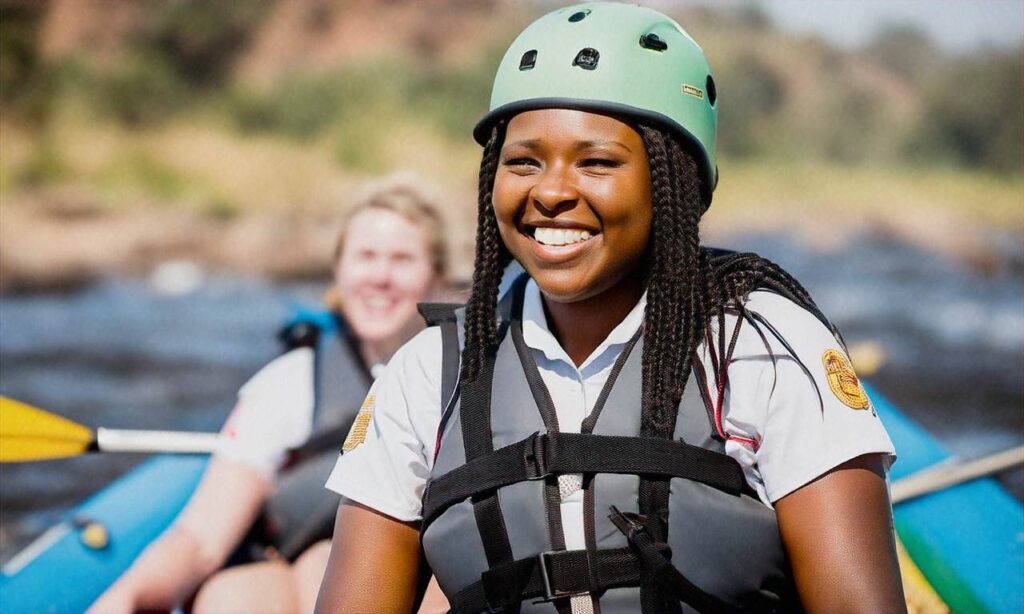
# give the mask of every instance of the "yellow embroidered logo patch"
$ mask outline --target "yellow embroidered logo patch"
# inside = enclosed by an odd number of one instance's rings
[[[830,388],[837,398],[846,405],[854,409],[867,409],[871,404],[849,360],[844,353],[829,348],[822,356],[822,360]]]
[[[342,446],[342,452],[349,452],[364,443],[372,417],[375,399],[375,395],[371,393],[365,399]]]

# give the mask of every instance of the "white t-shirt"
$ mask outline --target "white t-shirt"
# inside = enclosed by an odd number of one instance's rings
[[[720,425],[729,437],[724,451],[740,463],[748,482],[767,506],[843,462],[867,453],[895,454],[892,444],[872,408],[858,409],[857,387],[842,389],[840,378],[849,363],[831,332],[812,315],[781,296],[767,292],[753,292],[746,304],[748,311],[760,314],[787,342],[810,373],[770,333],[766,333],[771,351],[766,351],[763,339],[747,322],[741,327],[732,361]],[[441,334],[436,326],[422,332],[397,352],[367,399],[373,415],[363,443],[340,457],[326,485],[330,490],[402,521],[421,519],[421,499],[431,468],[440,416]],[[561,430],[577,432],[592,408],[621,350],[643,322],[646,296],[577,369],[549,330],[537,285],[531,280],[527,285],[523,311],[524,342],[531,348],[543,381],[551,394]],[[584,548],[582,492],[569,476],[563,476],[561,513],[567,549]],[[713,396],[716,390],[706,347],[699,351]],[[736,325],[736,316],[726,317],[727,333]]]
[[[239,389],[237,403],[221,430],[216,456],[237,461],[252,467],[267,479],[274,479],[286,459],[288,450],[300,446],[308,440],[312,432],[314,401],[314,351],[310,348],[297,348],[286,353],[267,364]]]

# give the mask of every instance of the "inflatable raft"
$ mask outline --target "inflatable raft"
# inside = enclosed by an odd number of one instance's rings
[[[125,571],[144,548],[167,528],[187,502],[206,466],[208,457],[191,455],[161,455],[149,459],[106,487],[69,513],[65,520],[48,530],[4,565],[0,572],[0,611],[4,614],[54,613],[59,614],[85,611],[96,598]]]

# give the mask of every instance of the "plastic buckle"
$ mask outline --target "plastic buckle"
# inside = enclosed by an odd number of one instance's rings
[[[613,505],[609,507],[610,514],[608,518],[622,534],[626,536],[628,541],[632,542],[638,533],[646,531],[646,518],[641,515],[629,512],[623,513],[615,506]]]

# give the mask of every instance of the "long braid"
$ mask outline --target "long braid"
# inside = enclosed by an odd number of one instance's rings
[[[720,332],[727,310],[742,310],[742,304],[751,291],[762,288],[774,291],[813,313],[819,313],[808,292],[781,267],[755,254],[743,253],[714,253],[700,246],[698,222],[707,206],[696,161],[675,136],[658,128],[641,125],[639,130],[646,147],[651,171],[652,201],[651,267],[648,284],[648,301],[644,325],[642,434],[671,437],[674,430],[677,408],[692,368],[692,361],[712,319],[718,321]],[[725,337],[722,333],[717,355],[724,355]]]
[[[496,306],[499,287],[505,267],[512,258],[500,237],[492,202],[493,189],[503,135],[501,126],[494,127],[483,152],[478,181],[478,221],[472,290],[466,306],[465,319],[465,346],[463,354],[463,379],[474,379],[484,363],[487,352],[492,350],[498,341],[497,334]]]
[[[677,195],[697,193],[684,188],[685,180],[671,165],[673,144],[654,129],[641,125],[640,132],[646,145],[651,172],[652,194],[651,252],[642,365],[644,419],[642,423],[642,433],[651,436],[670,434],[675,421],[675,405],[669,406],[672,398],[680,399],[688,371],[688,361],[679,342],[693,336],[700,304],[687,294],[696,280],[699,245],[695,218],[691,219],[677,200]]]

